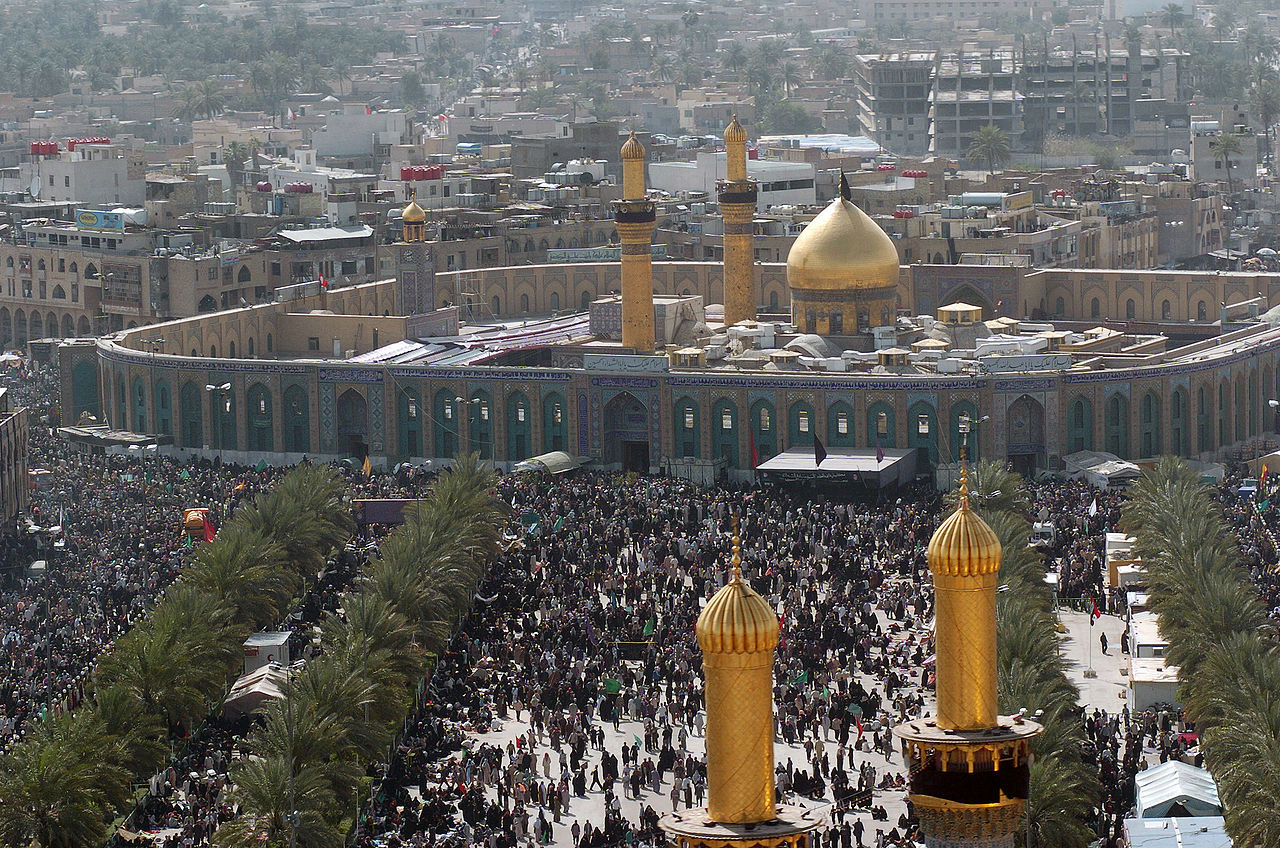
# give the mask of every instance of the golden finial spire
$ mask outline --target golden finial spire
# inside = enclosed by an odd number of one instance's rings
[[[742,578],[739,527],[739,519],[736,515],[733,520],[732,551],[731,563],[732,565],[732,574],[730,583],[742,583]]]

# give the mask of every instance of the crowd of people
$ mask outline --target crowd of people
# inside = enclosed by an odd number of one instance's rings
[[[498,494],[513,507],[512,548],[492,565],[470,613],[441,657],[389,764],[374,767],[375,793],[357,822],[361,848],[478,844],[493,848],[546,844],[584,848],[659,844],[661,814],[704,805],[707,791],[700,662],[694,631],[701,605],[724,583],[734,525],[741,539],[744,574],[778,612],[781,629],[775,672],[777,792],[788,803],[829,806],[828,825],[815,837],[817,846],[911,846],[919,839],[890,728],[932,710],[932,612],[925,549],[942,512],[940,497],[928,486],[909,487],[886,499],[835,500],[747,487],[702,488],[677,480],[581,472],[562,478],[506,475]],[[41,421],[32,420],[32,461],[53,471],[52,482],[32,497],[31,524],[47,529],[20,534],[0,547],[0,744],[9,744],[29,722],[77,704],[93,663],[178,574],[185,551],[178,520],[183,506],[208,506],[219,524],[241,499],[269,486],[277,472],[155,457],[87,457],[72,450]],[[254,719],[213,717],[176,745],[174,757],[124,826],[129,832],[158,834],[165,848],[202,848],[234,810],[227,804],[227,774]],[[1121,498],[1078,482],[1046,481],[1029,484],[1032,503],[1057,528],[1050,561],[1058,573],[1058,595],[1121,613],[1124,599],[1106,589],[1102,568],[1104,533],[1118,523]],[[1109,840],[1131,803],[1133,774],[1147,762],[1183,754],[1177,713],[1110,714],[1097,710],[1081,715],[1102,780],[1098,835]],[[353,575],[378,546],[368,534],[347,545],[289,621],[301,655],[318,616],[336,608]],[[1260,590],[1279,609],[1280,589],[1269,569],[1276,551],[1254,525],[1275,520],[1227,500],[1227,512],[1242,532]],[[350,474],[352,497],[413,497],[431,482],[429,474],[403,468],[396,473]],[[0,377],[19,402],[36,411],[56,405],[56,384],[48,371],[24,370]],[[26,566],[37,557],[50,560],[47,574],[35,577]]]

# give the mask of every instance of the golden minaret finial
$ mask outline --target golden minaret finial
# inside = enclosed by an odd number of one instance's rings
[[[735,583],[742,583],[742,578],[739,527],[739,519],[736,515],[733,520],[733,530],[731,552],[731,577],[730,582]]]

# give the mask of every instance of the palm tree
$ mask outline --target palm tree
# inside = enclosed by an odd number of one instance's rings
[[[105,735],[100,719],[90,711],[80,711],[34,726],[27,736],[0,760],[0,843],[10,846],[40,846],[44,848],[73,848],[105,842],[112,810],[128,798],[129,774],[120,764],[124,756],[119,744]]]
[[[118,641],[115,650],[100,661],[96,675],[99,687],[119,687],[130,696],[144,713],[185,725],[202,716],[211,700],[220,695],[225,684],[231,658],[235,656],[249,628],[232,626],[230,608],[219,598],[215,598],[189,585],[179,584],[170,589],[149,618]]]
[[[739,41],[732,41],[725,53],[722,62],[725,68],[739,74],[748,65],[748,58],[747,51]]]
[[[1008,138],[1004,131],[994,125],[990,124],[979,128],[971,137],[967,150],[967,155],[970,160],[978,160],[986,163],[990,175],[994,175],[996,165],[1003,165],[1008,159],[1011,152]]]
[[[344,843],[340,832],[326,821],[326,812],[333,809],[336,801],[322,772],[316,766],[294,770],[286,756],[273,755],[267,758],[237,761],[230,773],[231,786],[230,799],[240,807],[240,815],[222,825],[215,834],[215,844],[221,848],[259,848],[263,845],[287,845],[293,837],[299,845],[308,848],[339,848]]]
[[[166,729],[158,716],[138,711],[136,702],[127,690],[117,687],[101,687],[93,695],[92,707],[101,720],[104,735],[120,745],[122,753],[122,765],[131,773],[135,775],[150,773],[161,763],[168,752],[165,742]]]
[[[1233,180],[1231,171],[1232,165],[1231,157],[1241,155],[1243,150],[1239,137],[1233,133],[1223,131],[1209,141],[1209,148],[1216,162],[1225,168],[1229,196],[1234,194]]]
[[[238,522],[231,522],[218,536],[215,543],[196,548],[184,577],[186,583],[214,597],[222,598],[231,607],[235,620],[248,623],[254,631],[277,620],[289,600],[299,588],[300,578],[289,566],[283,548],[269,537],[265,537]]]
[[[1215,9],[1211,22],[1217,33],[1217,39],[1220,44],[1228,31],[1234,34],[1237,20],[1235,12],[1228,6],[1220,4]]]
[[[671,55],[667,53],[661,53],[654,57],[651,67],[653,78],[661,82],[670,82],[674,74],[674,64]]]
[[[796,63],[788,61],[783,63],[780,69],[779,78],[782,84],[785,97],[789,98],[793,89],[798,88],[802,81],[802,79],[799,66]]]
[[[1258,115],[1263,125],[1266,142],[1265,148],[1266,152],[1265,159],[1269,163],[1271,159],[1271,155],[1274,138],[1274,130],[1277,118],[1280,114],[1280,80],[1274,79],[1267,79],[1257,82],[1250,93],[1252,108]]]
[[[1181,5],[1177,3],[1172,2],[1164,6],[1161,13],[1166,24],[1172,33],[1176,34],[1177,30],[1186,20],[1186,14]]]

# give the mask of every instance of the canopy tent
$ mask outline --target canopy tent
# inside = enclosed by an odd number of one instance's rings
[[[1207,770],[1172,760],[1135,774],[1136,813],[1141,818],[1158,818],[1170,816],[1222,816],[1222,807],[1213,777]]]
[[[1141,469],[1135,464],[1121,459],[1114,454],[1098,451],[1082,450],[1067,455],[1062,458],[1067,476],[1072,479],[1083,479],[1096,489],[1123,488],[1141,475]]]
[[[1231,848],[1232,840],[1226,832],[1224,818],[1220,816],[1188,817],[1143,819],[1133,818],[1125,819],[1124,826],[1129,848]]]
[[[565,473],[580,468],[581,462],[563,451],[552,451],[522,461],[516,464],[515,471],[539,471],[554,475]]]
[[[281,697],[289,674],[283,666],[273,662],[265,665],[237,679],[224,702],[224,712],[231,717],[250,714],[259,710],[267,702]]]
[[[758,465],[756,470],[765,482],[780,483],[858,484],[871,488],[882,488],[910,483],[916,476],[917,449],[876,449],[828,448],[826,456],[819,466],[813,447],[792,447]]]

